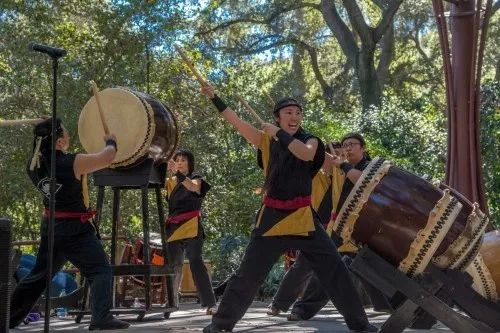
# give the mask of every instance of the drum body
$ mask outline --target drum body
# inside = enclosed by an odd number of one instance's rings
[[[116,134],[118,150],[116,157],[111,166],[112,168],[121,167],[131,167],[137,165],[147,158],[151,158],[158,162],[164,162],[173,154],[178,142],[178,129],[174,116],[167,107],[150,95],[124,88],[107,88],[98,93],[103,110],[104,117],[111,133]],[[88,153],[96,153],[102,150],[105,144],[103,140],[104,132],[95,97],[92,97],[85,105],[79,117],[78,130],[81,144]]]
[[[336,233],[343,238],[344,242],[350,241],[359,246],[366,245],[411,277],[422,272],[432,259],[439,268],[465,268],[479,248],[488,220],[480,210],[461,196],[456,197],[453,191],[447,188],[443,190],[417,176],[393,166],[391,162],[376,157],[364,171],[341,208],[333,227]]]
[[[480,249],[480,253],[473,261],[466,271],[473,277],[473,287],[479,294],[492,301],[498,302],[500,290],[500,231],[493,231],[486,234]]]

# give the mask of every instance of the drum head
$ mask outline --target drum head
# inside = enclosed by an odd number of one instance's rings
[[[108,88],[99,92],[99,96],[103,111],[105,120],[109,128],[110,132],[116,136],[118,149],[117,154],[111,167],[128,166],[143,156],[147,153],[155,132],[155,124],[153,111],[150,106],[132,92],[121,88]],[[80,141],[85,150],[89,153],[96,153],[102,150],[105,145],[104,138],[104,131],[94,95],[85,105],[80,115],[78,125],[78,129]]]

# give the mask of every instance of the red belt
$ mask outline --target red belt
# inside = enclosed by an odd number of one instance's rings
[[[331,220],[335,221],[337,217],[337,213],[333,211],[332,211],[330,219]]]
[[[182,222],[186,221],[190,219],[201,215],[201,211],[199,210],[193,210],[195,211],[191,211],[183,213],[173,216],[169,216],[166,220],[166,224],[172,223],[173,224],[178,224]]]
[[[273,199],[267,196],[265,196],[263,200],[263,205],[273,208],[280,209],[293,210],[311,205],[311,196],[302,197],[298,197],[288,200],[283,200]]]
[[[54,218],[59,219],[80,219],[81,222],[87,222],[91,219],[96,215],[96,211],[84,212],[80,212],[60,211],[55,211],[54,214]],[[45,218],[49,218],[49,211],[46,207],[43,212],[43,217]]]

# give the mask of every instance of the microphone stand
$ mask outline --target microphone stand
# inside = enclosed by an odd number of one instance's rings
[[[51,303],[50,290],[52,279],[54,243],[55,202],[56,182],[56,128],[57,124],[56,120],[57,116],[57,80],[58,58],[64,56],[66,52],[62,50],[48,47],[46,49],[42,48],[37,48],[37,44],[30,44],[30,49],[47,54],[52,58],[53,80],[52,103],[52,132],[50,172],[49,207],[49,216],[47,228],[47,234],[48,252],[46,276],[45,303],[45,308],[44,329],[44,333],[50,333],[50,319]],[[54,52],[53,50],[62,51],[60,52]]]
[[[55,204],[56,172],[56,129],[57,121],[56,123],[57,111],[57,80],[58,58],[52,55],[53,79],[52,108],[52,131],[51,135],[52,137],[51,148],[50,187],[49,210],[49,218],[47,228],[48,252],[46,279],[45,304],[44,333],[50,333],[50,319],[51,303],[50,290],[52,279],[54,243]]]

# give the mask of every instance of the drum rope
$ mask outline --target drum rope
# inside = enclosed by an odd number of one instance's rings
[[[434,243],[435,239],[443,232],[442,228],[443,229],[447,222],[449,222],[450,217],[458,205],[462,206],[456,198],[452,197],[441,216],[426,239],[424,243],[416,255],[410,266],[406,269],[404,268],[404,264],[408,257],[400,263],[399,269],[407,273],[406,274],[410,277],[413,277],[416,273],[420,273],[425,267],[421,267],[424,260],[428,254],[429,249],[431,248]],[[427,263],[424,263],[426,267]]]

